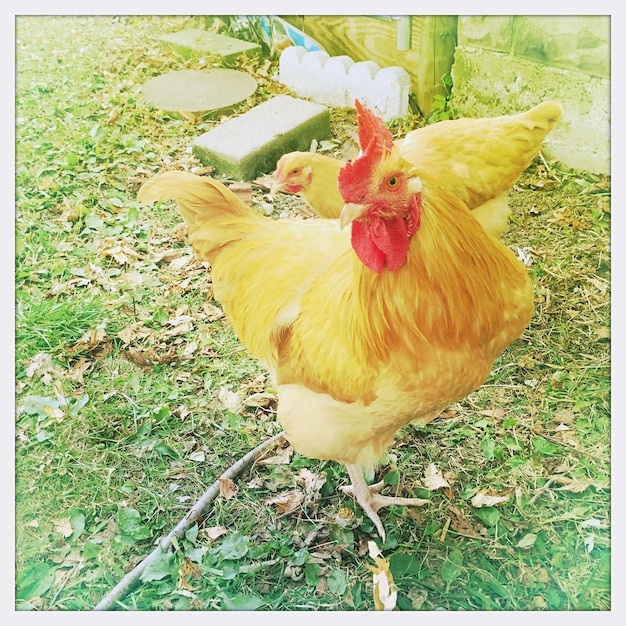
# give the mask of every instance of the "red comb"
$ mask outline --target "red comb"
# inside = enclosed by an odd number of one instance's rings
[[[363,152],[352,163],[348,163],[340,170],[338,178],[338,188],[345,202],[360,202],[371,177],[375,166],[379,163],[385,152],[390,152],[393,146],[393,137],[381,119],[370,110],[362,106],[357,99],[355,103],[357,114],[359,141]]]
[[[367,148],[374,137],[378,143],[390,150],[393,145],[393,138],[390,132],[381,119],[370,110],[366,108],[358,100],[354,100],[357,113],[359,140],[363,152]]]

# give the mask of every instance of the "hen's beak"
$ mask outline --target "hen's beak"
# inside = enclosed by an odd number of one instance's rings
[[[344,205],[340,214],[340,228],[342,229],[349,224],[360,217],[368,210],[369,206],[367,205],[349,203]]]
[[[278,192],[283,190],[285,186],[285,182],[280,182],[275,180],[271,187],[270,191],[270,195],[274,195]]]

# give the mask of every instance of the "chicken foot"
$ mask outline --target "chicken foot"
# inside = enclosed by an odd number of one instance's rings
[[[385,496],[378,493],[385,484],[383,481],[370,486],[365,481],[361,467],[355,464],[347,464],[346,468],[350,477],[352,484],[348,486],[341,487],[342,491],[347,494],[352,495],[370,519],[373,521],[380,536],[384,543],[386,536],[383,525],[377,512],[380,508],[393,505],[406,506],[421,506],[429,502],[425,499]]]

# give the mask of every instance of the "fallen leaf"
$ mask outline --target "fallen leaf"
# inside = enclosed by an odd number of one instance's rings
[[[257,393],[253,393],[244,400],[244,406],[252,408],[264,408],[268,407],[277,403],[277,395],[273,393],[265,392],[261,392]]]
[[[434,464],[430,464],[425,470],[423,483],[425,488],[431,491],[443,490],[448,497],[452,498],[452,492],[449,484]]]
[[[63,537],[67,538],[71,536],[73,532],[73,528],[69,517],[53,521],[55,531],[60,533]]]
[[[132,259],[137,258],[138,256],[134,249],[127,245],[116,243],[117,244],[107,246],[106,244],[101,246],[98,253],[102,256],[112,258],[120,265],[128,265]]]
[[[609,327],[600,327],[595,330],[595,337],[597,341],[607,341],[611,339],[611,331]]]
[[[119,108],[115,107],[111,112],[105,123],[108,125],[112,125],[120,116],[120,112]]]
[[[189,455],[188,456],[187,458],[195,462],[204,462],[205,460],[205,455],[204,451],[200,450]]]
[[[178,257],[171,260],[169,265],[169,269],[176,272],[179,271],[188,264],[194,260],[194,254],[187,255]]]
[[[472,538],[482,538],[482,536],[470,523],[462,513],[456,506],[450,505],[448,508],[450,515],[450,528],[460,535]]]
[[[282,465],[289,464],[293,455],[294,450],[293,450],[292,446],[287,446],[286,448],[280,449],[278,454],[273,456],[262,459],[257,462],[257,465]]]
[[[304,488],[305,494],[309,495],[318,494],[323,485],[327,482],[327,476],[325,473],[321,474],[316,474],[312,472],[307,468],[302,468],[296,478],[296,483]]]
[[[237,414],[242,408],[244,396],[243,392],[234,392],[226,388],[222,388],[218,393],[218,400],[226,409],[232,413]]]
[[[88,372],[91,367],[92,367],[93,363],[81,358],[67,374],[68,378],[79,384],[84,384],[84,374]]]
[[[337,513],[334,517],[335,523],[341,527],[344,528],[351,524],[355,516],[354,512],[350,509],[346,507],[341,507]]]
[[[105,328],[105,323],[99,325],[95,328],[88,331],[74,344],[67,351],[71,354],[79,352],[92,352],[101,346],[101,344],[107,340],[107,336]]]
[[[228,530],[222,526],[214,526],[202,530],[198,533],[202,535],[202,537],[206,537],[210,539],[210,540],[214,540],[224,535],[228,534]]]
[[[512,487],[501,492],[497,493],[490,490],[487,492],[480,492],[474,495],[474,496],[471,500],[471,504],[476,508],[497,506],[498,505],[509,501],[515,491]]]
[[[394,610],[397,600],[397,587],[394,583],[392,574],[389,567],[389,563],[383,556],[375,542],[368,541],[369,556],[375,561],[376,566],[365,564],[373,574],[373,597],[376,610]]]
[[[190,358],[193,354],[198,348],[198,343],[194,341],[188,343],[183,351],[183,357],[186,358]]]
[[[58,374],[53,365],[52,358],[49,354],[43,352],[35,355],[26,369],[26,375],[30,378],[41,378],[45,384],[49,384],[52,380],[50,374],[53,373]]]
[[[208,321],[214,321],[223,318],[225,314],[221,308],[217,306],[211,304],[205,301],[202,306],[203,311],[206,315]]]
[[[192,561],[189,557],[185,556],[181,564],[179,571],[179,579],[178,583],[180,589],[191,590],[195,590],[188,581],[189,578],[198,581],[202,579],[202,571],[198,565]]]
[[[298,490],[290,490],[267,500],[265,504],[276,506],[279,515],[286,515],[291,513],[299,507],[304,500],[304,494]]]
[[[553,417],[553,421],[562,424],[570,425],[574,423],[576,417],[572,407],[564,407],[555,412]]]
[[[501,407],[496,407],[491,409],[480,411],[478,413],[483,416],[491,418],[500,419],[504,418],[504,409]],[[528,365],[525,366],[528,367]]]
[[[582,527],[586,527],[590,526],[598,528],[606,528],[609,526],[606,524],[604,524],[599,520],[595,518],[590,518],[588,519],[583,521],[581,524]]]
[[[220,495],[226,499],[232,499],[236,494],[238,490],[235,484],[231,479],[227,478],[223,478],[219,480],[219,487]]]
[[[528,548],[532,547],[535,543],[537,538],[537,534],[533,533],[528,533],[517,543],[517,547],[524,548]]]
[[[549,476],[549,480],[563,485],[555,489],[559,491],[569,491],[575,493],[581,493],[591,487],[598,489],[608,488],[607,484],[597,482],[585,477],[579,477],[571,478],[560,475]]]

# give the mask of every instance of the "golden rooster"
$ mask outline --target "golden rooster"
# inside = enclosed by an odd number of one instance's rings
[[[341,169],[338,186],[346,202],[339,220],[273,220],[250,209],[222,184],[209,178],[176,171],[162,174],[143,184],[138,197],[142,203],[175,198],[197,257],[211,263],[213,289],[240,340],[270,371],[279,396],[278,418],[294,448],[304,455],[344,463],[352,482],[348,490],[374,523],[383,541],[386,535],[377,510],[390,504],[421,505],[424,499],[387,497],[365,483],[363,472],[379,463],[397,430],[411,421],[430,422],[449,404],[466,396],[484,382],[496,357],[527,328],[533,309],[532,285],[525,269],[509,249],[485,232],[463,203],[435,180],[417,176],[417,168],[404,159],[381,120],[357,103],[361,156]]]
[[[506,194],[537,155],[544,139],[562,116],[562,107],[558,102],[547,101],[527,111],[515,115],[490,118],[469,118],[443,121],[411,131],[402,139],[395,142],[401,156],[415,166],[417,174],[435,176],[448,191],[464,201],[475,217],[491,235],[500,237],[507,228],[510,211]],[[301,195],[318,215],[327,218],[338,218],[344,203],[337,185],[337,177],[345,162],[324,155],[305,152],[293,152],[282,156],[278,162],[272,194],[282,191]]]

